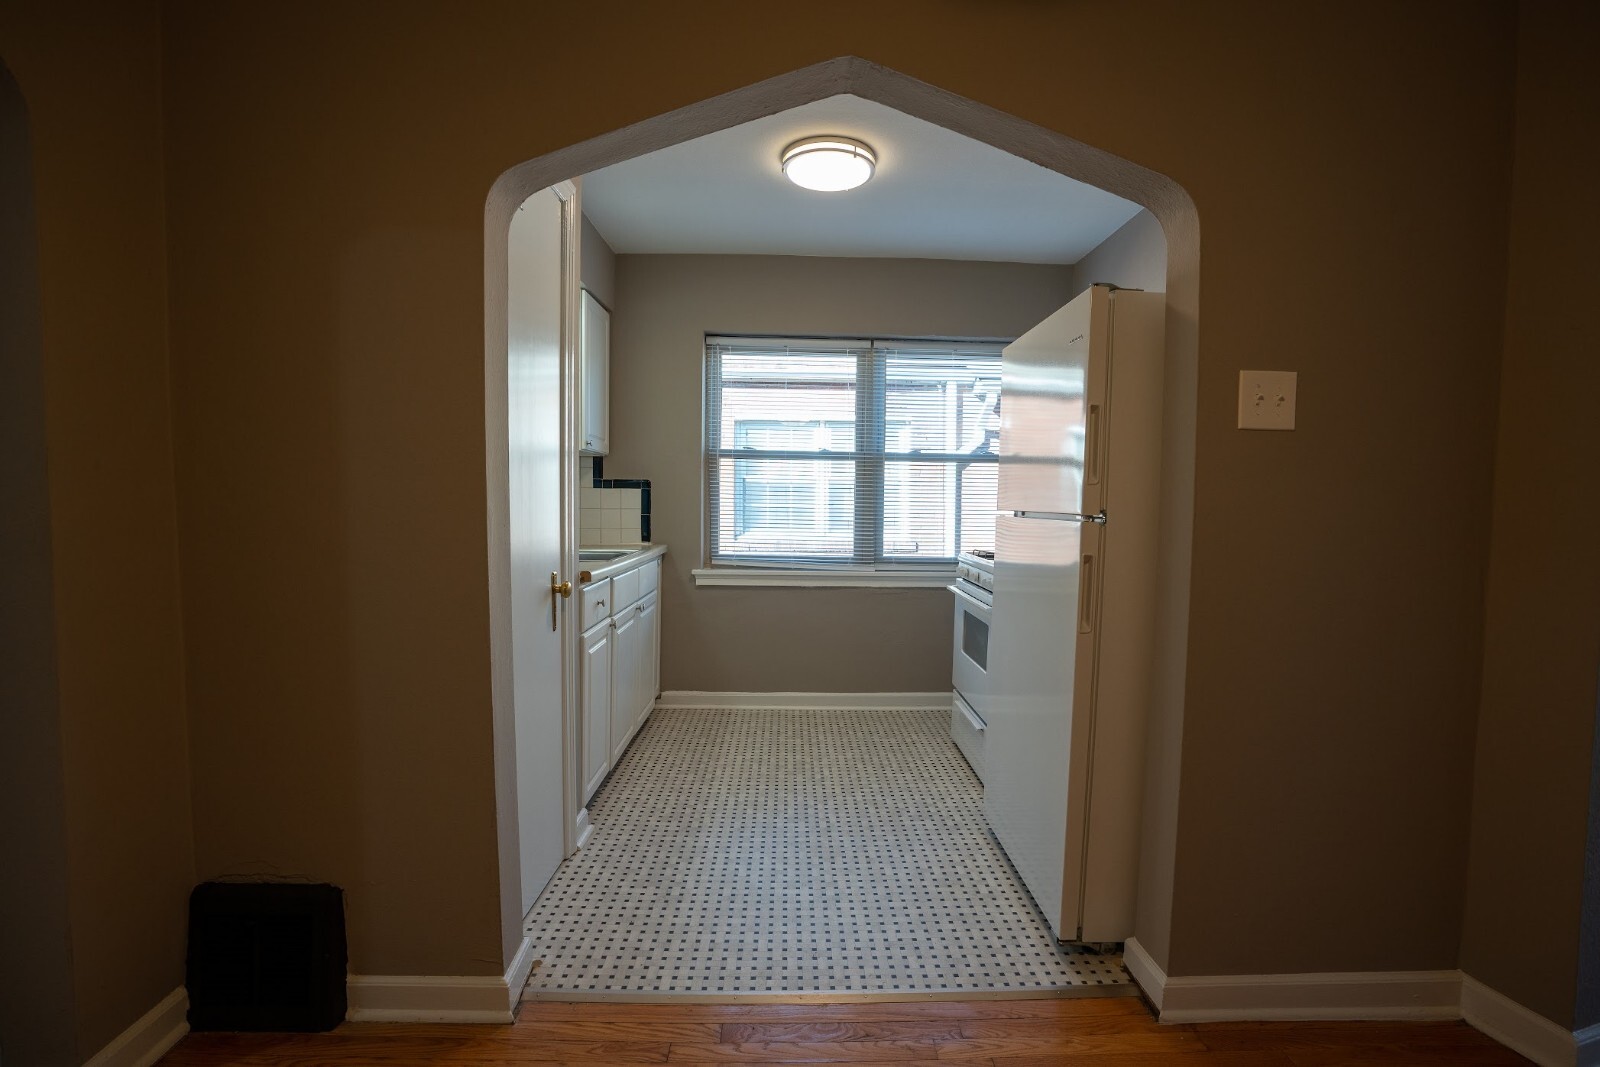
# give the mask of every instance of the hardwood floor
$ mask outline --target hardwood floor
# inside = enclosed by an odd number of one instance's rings
[[[160,1063],[166,1067],[394,1067],[405,1064],[492,1067],[516,1065],[668,1063],[681,1065],[825,1063],[1013,1067],[1318,1067],[1341,1064],[1476,1065],[1525,1064],[1525,1060],[1462,1023],[1240,1023],[1164,1026],[1156,1023],[1138,998],[952,1002],[675,1005],[525,1002],[515,1025],[477,1026],[347,1023],[328,1034],[189,1034]]]

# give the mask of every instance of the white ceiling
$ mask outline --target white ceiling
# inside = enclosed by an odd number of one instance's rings
[[[617,253],[766,254],[859,257],[898,257],[1065,264],[1075,263],[1140,210],[1138,205],[894,109],[843,94],[731,128],[599,170],[583,177],[583,210]],[[866,141],[877,152],[877,175],[862,188],[842,193],[815,193],[797,188],[783,177],[778,162],[781,149],[798,138],[834,133]]]

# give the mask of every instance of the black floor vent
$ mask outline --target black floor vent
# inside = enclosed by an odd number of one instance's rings
[[[343,1021],[346,1011],[346,945],[342,891],[333,885],[233,883],[203,883],[191,893],[187,977],[190,1027],[197,1031],[327,1031]]]

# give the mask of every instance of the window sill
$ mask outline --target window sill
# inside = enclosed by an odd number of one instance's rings
[[[845,569],[774,569],[746,567],[721,567],[694,569],[692,573],[696,586],[827,588],[944,588],[956,578],[954,565],[913,572],[900,572]]]

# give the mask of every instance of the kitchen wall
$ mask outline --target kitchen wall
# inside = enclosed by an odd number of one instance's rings
[[[1592,412],[1600,387],[1591,309],[1600,280],[1593,253],[1600,244],[1600,219],[1591,208],[1593,176],[1600,171],[1600,83],[1593,74],[1593,58],[1600,45],[1600,7],[1527,4],[1520,10],[1517,76],[1516,153],[1510,219],[1510,253],[1487,583],[1487,606],[1462,959],[1465,972],[1563,1025],[1579,1028],[1600,1022],[1600,885],[1583,897],[1586,821],[1597,816],[1590,801],[1600,668],[1600,557],[1595,550],[1600,522],[1600,423]],[[1580,956],[1580,931],[1585,907],[1591,936],[1587,953]],[[1589,986],[1580,1006],[1579,980]]]
[[[611,451],[605,470],[650,479],[652,540],[669,544],[662,580],[662,688],[721,691],[944,691],[950,684],[951,607],[945,590],[696,588],[690,571],[703,564],[702,370],[705,333],[1003,337],[1019,335],[1067,301],[1071,273],[1068,267],[946,261],[791,257],[625,255],[617,256],[617,300],[612,336]]]
[[[609,477],[603,457],[582,456],[579,461],[578,479],[579,491],[579,544],[584,547],[611,546],[634,546],[651,539],[649,523],[651,496],[642,479],[622,479]],[[597,462],[602,470],[598,476],[595,469]]]
[[[1143,209],[1072,267],[1072,290],[1075,295],[1093,284],[1102,283],[1157,292],[1165,292],[1167,279],[1167,244],[1159,223],[1151,212]]]
[[[88,1019],[114,1033],[180,972],[182,854],[158,792],[184,782],[181,730],[172,731],[176,567],[161,524],[172,494],[153,473],[167,453],[160,317],[170,270],[173,420],[182,540],[184,634],[201,873],[263,868],[346,885],[355,971],[397,974],[498,974],[504,966],[492,821],[484,370],[484,194],[509,166],[835,56],[858,55],[1169,175],[1197,205],[1205,242],[1191,283],[1203,294],[1193,422],[1193,560],[1187,647],[1157,682],[1179,700],[1170,892],[1140,915],[1173,975],[1451,967],[1457,963],[1488,543],[1487,513],[1500,360],[1515,31],[1513,4],[1201,5],[827,5],[789,13],[715,4],[695,10],[630,7],[624,33],[596,35],[587,11],[511,4],[394,3],[376,35],[367,10],[347,5],[168,2],[157,41],[154,6],[70,2],[0,8],[0,47],[29,100],[39,178],[40,259],[62,708],[118,756],[67,787],[69,812],[108,811],[92,860],[125,872],[161,906],[104,893],[113,962]],[[1232,427],[1238,370],[1265,365],[1301,370],[1300,431],[1243,435]],[[1533,702],[1520,713],[1537,766],[1571,739]],[[1541,867],[1532,908],[1571,906],[1579,888]],[[1528,959],[1529,989],[1573,972],[1568,957]],[[1541,587],[1524,604],[1530,618],[1565,615],[1563,595]],[[1524,70],[1565,47],[1543,35],[1525,43]],[[1059,79],[1061,41],[1083,41],[1072,82]],[[166,153],[167,228],[151,188]],[[1551,116],[1571,123],[1579,98],[1559,96]],[[1535,248],[1556,258],[1568,239],[1549,231]],[[1527,824],[1514,804],[1482,821]],[[1374,290],[1373,262],[1397,291]],[[160,92],[165,129],[148,117]]]
[[[581,223],[582,227],[580,249],[580,284],[587,290],[603,305],[608,309],[615,307],[616,265],[616,254],[586,214]]]
[[[0,919],[0,1035],[6,1063],[81,1064],[183,982],[187,894],[194,882],[188,763],[183,695],[167,319],[159,4],[150,2],[0,4],[0,57],[20,89],[25,118],[13,94],[4,100],[4,283],[5,374],[4,435],[5,652],[0,757],[5,916]],[[30,293],[28,260],[37,257]]]

